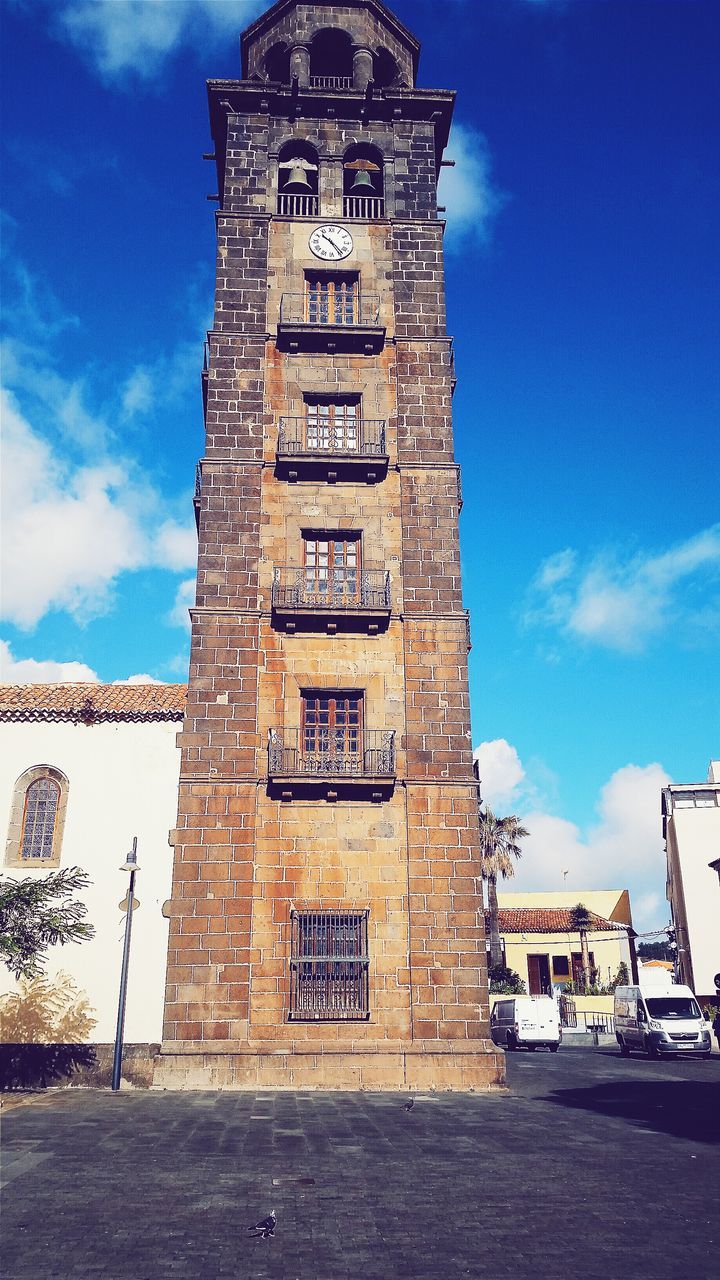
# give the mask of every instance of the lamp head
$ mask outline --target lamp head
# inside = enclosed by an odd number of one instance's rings
[[[133,848],[127,853],[125,862],[119,869],[130,872],[139,870],[137,863],[137,853],[134,845]]]

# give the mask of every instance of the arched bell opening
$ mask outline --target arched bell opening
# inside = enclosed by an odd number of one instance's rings
[[[384,175],[383,158],[378,149],[368,144],[360,143],[349,147],[343,158],[343,216],[349,219],[375,219],[383,217],[385,212],[384,191]]]
[[[374,56],[374,79],[376,88],[380,89],[399,86],[401,81],[400,71],[396,59],[384,48],[380,48]]]
[[[286,85],[290,83],[290,48],[284,43],[278,43],[271,48],[264,57],[263,66],[266,79],[271,82]]]
[[[345,89],[353,87],[353,48],[350,36],[345,32],[332,29],[323,29],[314,35],[310,44],[310,84],[312,88],[331,89]]]
[[[317,216],[319,208],[319,165],[318,154],[311,145],[301,140],[285,143],[281,149],[278,162],[278,213],[290,216]]]

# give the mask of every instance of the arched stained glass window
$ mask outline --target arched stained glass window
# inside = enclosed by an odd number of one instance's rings
[[[53,841],[60,796],[60,787],[53,779],[46,777],[32,782],[26,792],[21,851],[21,856],[25,859],[50,858],[53,852]]]
[[[5,858],[5,866],[27,867],[31,866],[42,867],[59,865],[68,793],[68,780],[60,770],[52,766],[39,765],[25,771],[15,783]]]

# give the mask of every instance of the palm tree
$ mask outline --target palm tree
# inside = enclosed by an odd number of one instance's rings
[[[593,925],[593,919],[591,913],[581,902],[570,910],[572,930],[580,934],[583,991],[586,995],[590,982],[590,968],[587,932]]]
[[[497,896],[497,876],[501,875],[505,879],[514,875],[514,861],[523,856],[518,842],[529,834],[515,815],[497,818],[487,804],[480,812],[480,839],[481,873],[488,886],[488,903],[490,922],[489,936],[490,942],[490,967],[502,965],[502,951],[499,927],[499,912]]]

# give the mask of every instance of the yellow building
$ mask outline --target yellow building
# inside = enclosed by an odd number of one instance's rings
[[[572,926],[572,908],[581,902],[592,915],[593,925],[587,936],[591,972],[596,972],[598,985],[608,985],[616,975],[622,961],[631,975],[637,975],[629,895],[627,890],[587,891],[570,892],[498,893],[500,934],[504,942],[506,964],[524,980],[529,994],[544,994],[554,988],[563,989],[568,983],[581,983],[582,956],[580,935]]]

